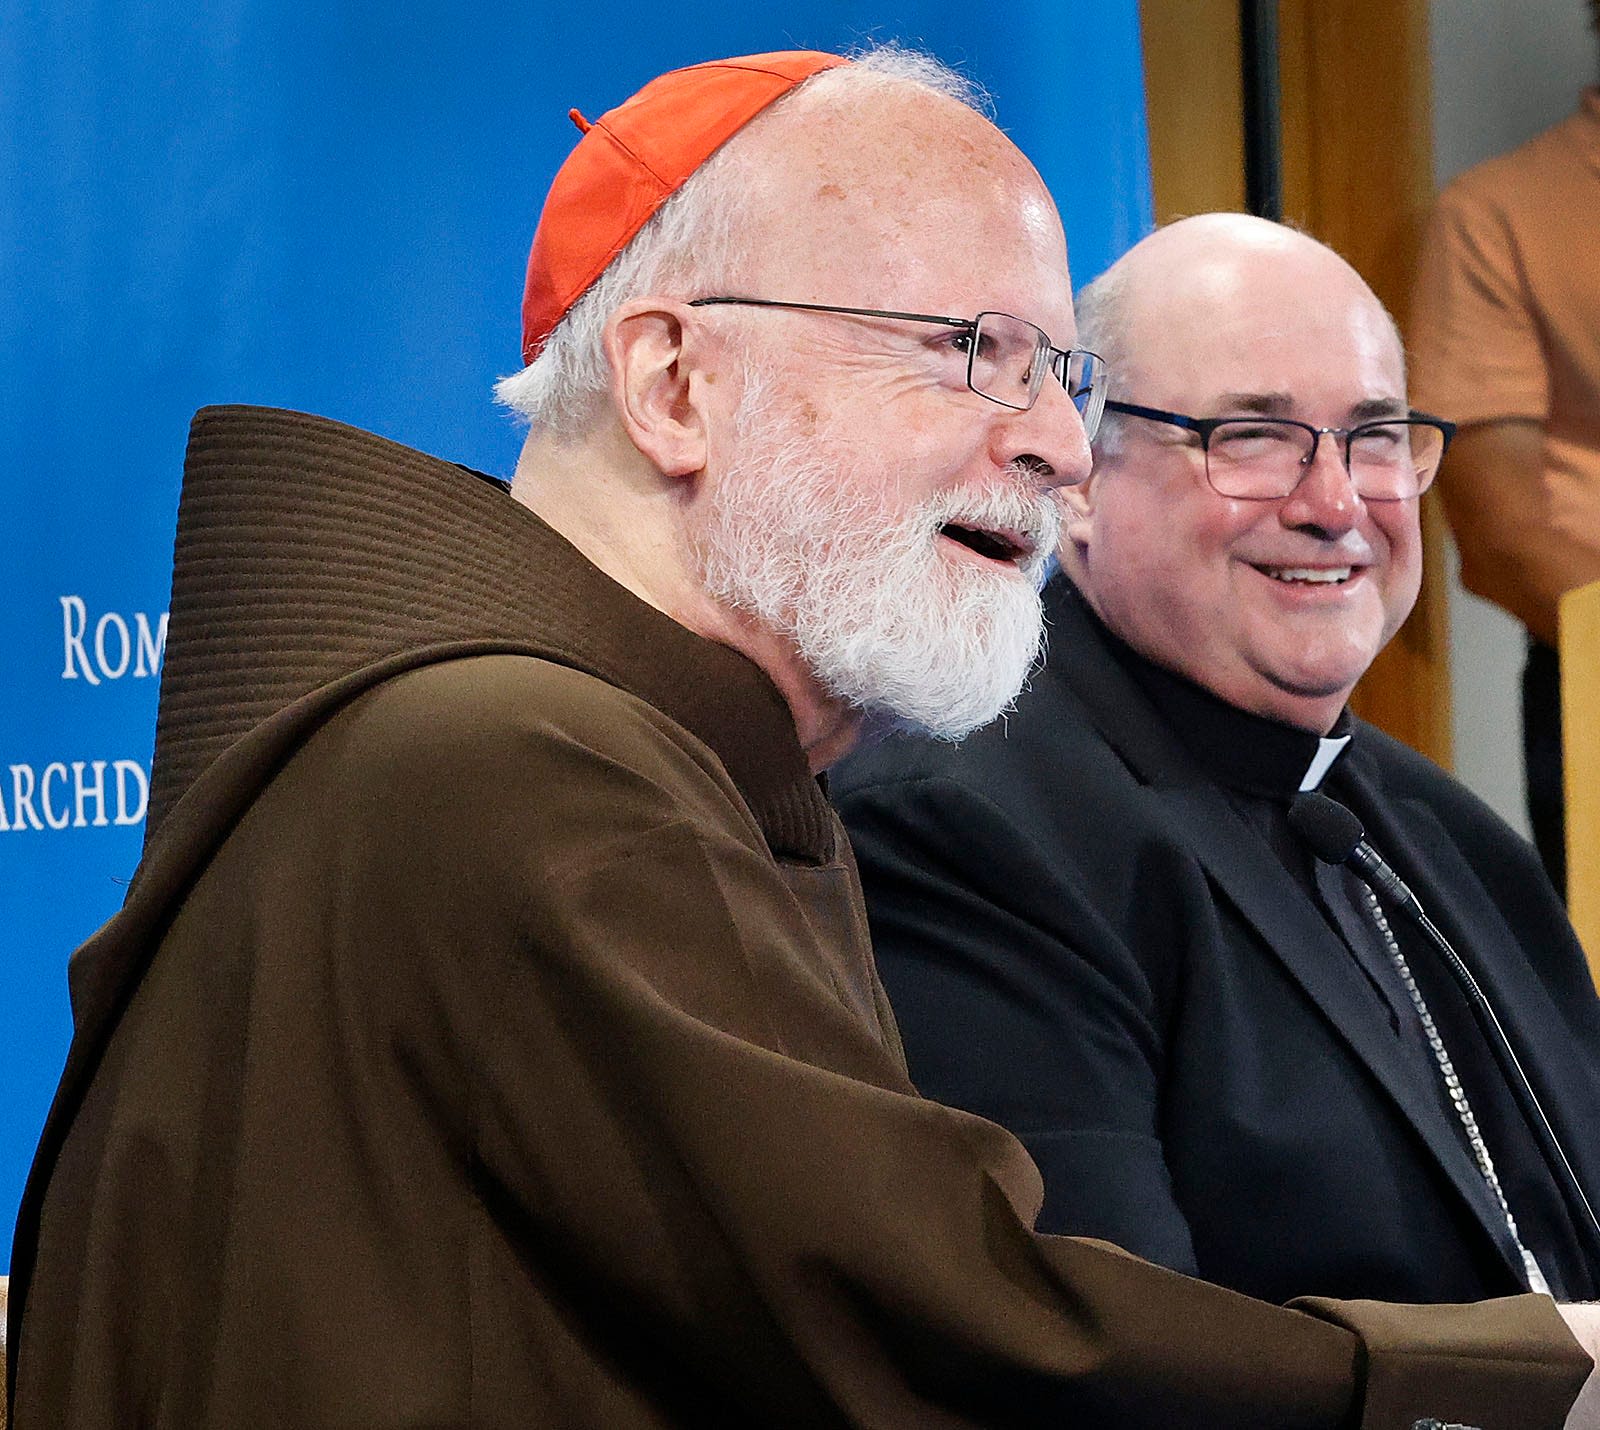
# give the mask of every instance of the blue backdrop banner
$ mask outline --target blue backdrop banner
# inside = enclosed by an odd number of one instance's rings
[[[998,121],[1036,162],[1064,211],[1076,281],[1089,279],[1148,229],[1151,219],[1136,0],[1016,0],[997,13],[952,0],[905,1],[892,15],[844,0],[630,13],[557,4],[252,0],[10,0],[0,27],[0,511],[5,537],[0,590],[6,625],[0,768],[0,1227],[8,1227],[70,1035],[65,973],[68,953],[116,909],[139,856],[166,618],[173,522],[187,421],[200,404],[237,401],[290,406],[327,415],[498,474],[510,474],[521,437],[489,397],[493,379],[519,366],[519,289],[543,190],[576,138],[566,110],[602,113],[661,70],[721,55],[789,48],[844,49],[889,38],[929,50],[976,78],[993,95]]]

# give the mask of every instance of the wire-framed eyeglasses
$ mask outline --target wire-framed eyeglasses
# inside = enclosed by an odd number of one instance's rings
[[[1291,495],[1315,459],[1322,435],[1335,439],[1356,494],[1367,502],[1415,499],[1430,486],[1455,429],[1454,423],[1413,410],[1404,417],[1382,418],[1347,428],[1318,427],[1293,419],[1269,417],[1237,417],[1199,418],[1114,400],[1105,403],[1106,410],[1193,431],[1199,436],[1209,484],[1222,496],[1246,500],[1275,500]]]
[[[964,382],[974,393],[1003,406],[1024,412],[1034,405],[1047,375],[1055,376],[1077,408],[1088,436],[1093,439],[1103,412],[1107,382],[1103,359],[1089,350],[1056,348],[1041,328],[1013,315],[988,310],[968,319],[918,313],[728,296],[713,296],[692,300],[689,306],[733,305],[840,315],[937,325],[953,330],[948,351],[964,363]]]

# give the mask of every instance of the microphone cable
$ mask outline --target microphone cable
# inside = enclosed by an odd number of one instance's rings
[[[1538,1141],[1542,1142],[1551,1165],[1586,1216],[1593,1233],[1592,1274],[1600,1277],[1600,1223],[1493,1007],[1470,970],[1424,910],[1415,894],[1367,841],[1359,818],[1348,808],[1318,791],[1298,793],[1288,809],[1288,821],[1320,862],[1350,867],[1363,882],[1384,894],[1415,923],[1442,956],[1447,969],[1463,991]]]

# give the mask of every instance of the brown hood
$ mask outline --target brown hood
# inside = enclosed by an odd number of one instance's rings
[[[712,747],[748,801],[775,851],[817,860],[832,857],[832,817],[806,765],[786,705],[762,671],[732,650],[703,640],[625,591],[508,493],[504,483],[354,428],[302,413],[231,405],[200,410],[192,426],[178,519],[169,633],[161,688],[147,827],[147,850],[177,803],[219,756],[298,700],[366,669],[385,670],[410,651],[418,663],[491,648],[521,650],[583,669],[647,700]]]

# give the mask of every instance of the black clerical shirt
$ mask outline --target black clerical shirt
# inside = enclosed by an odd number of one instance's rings
[[[1340,937],[1371,985],[1376,1015],[1387,1021],[1416,1077],[1434,1090],[1441,1112],[1465,1148],[1469,1139],[1449,1098],[1419,1016],[1371,914],[1363,884],[1351,870],[1320,864],[1288,823],[1287,810],[1324,745],[1318,734],[1243,711],[1198,685],[1144,658],[1102,626],[1109,650],[1160,711],[1190,755],[1215,780],[1241,815],[1258,831]],[[1425,937],[1385,900],[1386,915],[1470,1101],[1520,1235],[1559,1299],[1591,1299],[1600,1293],[1600,1282],[1577,1234],[1568,1200],[1525,1116],[1466,997]],[[1345,804],[1357,804],[1325,752],[1317,784]],[[1329,737],[1353,736],[1357,728],[1344,711]],[[1500,1212],[1486,1184],[1485,1203]]]

